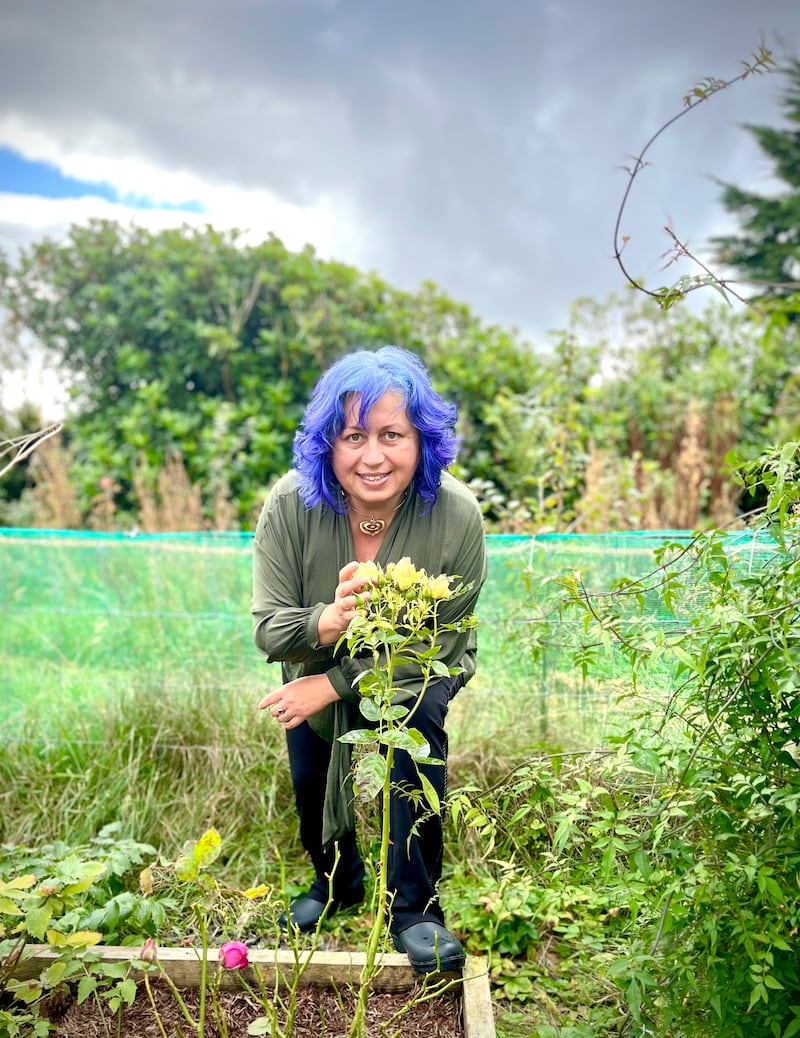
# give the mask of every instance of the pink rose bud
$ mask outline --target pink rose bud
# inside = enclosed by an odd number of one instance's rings
[[[219,950],[219,958],[225,969],[236,969],[240,970],[244,969],[249,965],[248,956],[248,948],[242,941],[231,941],[222,945]]]
[[[155,962],[157,958],[157,947],[155,942],[151,937],[145,941],[140,953],[140,959],[147,964],[151,964]]]

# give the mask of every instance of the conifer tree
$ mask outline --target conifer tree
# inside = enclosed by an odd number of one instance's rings
[[[773,163],[775,177],[785,185],[785,189],[770,195],[745,191],[733,184],[721,182],[723,206],[741,221],[741,229],[734,234],[712,238],[711,244],[715,251],[716,261],[735,271],[741,279],[754,284],[759,295],[784,296],[800,290],[800,59],[791,58],[785,68],[788,85],[781,104],[789,124],[785,129],[748,124],[744,126],[755,138],[764,153]]]

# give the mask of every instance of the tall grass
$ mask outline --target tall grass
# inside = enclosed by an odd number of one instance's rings
[[[297,892],[310,882],[310,867],[299,841],[283,732],[257,709],[257,690],[222,690],[199,678],[179,688],[141,679],[133,689],[93,698],[87,707],[70,694],[45,703],[35,700],[19,710],[0,745],[0,842],[34,847],[53,842],[81,845],[93,839],[106,825],[119,823],[118,836],[153,845],[168,858],[212,825],[221,833],[225,850],[219,864],[230,884],[248,886],[264,883]],[[477,678],[454,700],[448,725],[451,745],[450,786],[493,784],[529,752],[545,745],[537,726],[520,722],[520,694],[494,691]],[[571,748],[591,747],[603,734],[592,712],[564,709],[552,736]],[[528,721],[542,698],[532,694],[522,712]]]
[[[233,882],[276,881],[280,875],[278,864],[285,858],[302,871],[282,734],[257,715],[253,696],[239,692],[223,693],[201,686],[174,694],[155,684],[108,698],[103,706],[86,709],[69,700],[58,704],[58,724],[40,725],[37,709],[28,710],[13,734],[0,745],[0,785],[4,790],[0,815],[0,839],[6,843],[33,845],[62,840],[75,845],[87,841],[109,823],[120,822],[120,836],[147,842],[169,855],[212,825],[225,837],[225,868]]]

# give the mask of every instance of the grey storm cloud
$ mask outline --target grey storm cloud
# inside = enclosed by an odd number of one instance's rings
[[[341,199],[363,232],[360,253],[335,257],[375,271],[407,289],[429,278],[490,321],[513,325],[534,336],[565,324],[571,301],[623,289],[624,281],[611,256],[614,221],[627,182],[623,168],[662,124],[680,110],[687,90],[708,76],[731,78],[763,41],[779,60],[800,50],[800,3],[793,0],[678,0],[668,5],[628,0],[488,0],[391,2],[330,0],[131,0],[117,5],[106,0],[24,0],[0,14],[0,116],[14,116],[68,146],[146,158],[169,170],[187,170],[212,183],[267,189],[303,207],[324,198]],[[631,239],[626,257],[635,275],[655,281],[668,242],[662,228],[667,221],[696,247],[726,224],[713,176],[759,190],[766,189],[769,169],[741,123],[781,125],[782,76],[751,77],[689,113],[658,141],[632,195],[622,229]]]

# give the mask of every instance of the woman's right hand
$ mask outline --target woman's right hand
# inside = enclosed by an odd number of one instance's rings
[[[339,582],[336,588],[333,602],[325,607],[320,616],[318,623],[318,641],[322,645],[335,643],[347,629],[352,619],[356,616],[358,609],[357,595],[363,599],[369,599],[369,591],[362,591],[368,581],[363,578],[354,578],[359,565],[356,560],[345,565],[339,572]]]

